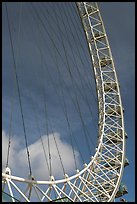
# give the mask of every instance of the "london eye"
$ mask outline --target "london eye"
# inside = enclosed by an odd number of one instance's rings
[[[127,136],[124,125],[124,109],[122,103],[120,91],[120,84],[118,80],[111,50],[105,28],[97,2],[70,2],[64,3],[60,2],[56,3],[51,2],[41,3],[30,3],[21,2],[12,4],[8,3],[3,3],[3,15],[7,22],[6,32],[9,37],[6,43],[10,43],[9,58],[5,64],[8,68],[11,76],[3,75],[7,79],[4,92],[7,86],[11,87],[9,106],[10,113],[6,115],[8,121],[9,131],[7,135],[4,131],[5,139],[2,180],[3,199],[6,194],[12,202],[16,202],[20,201],[29,202],[33,201],[40,202],[112,202],[116,198],[128,192],[125,186],[121,186],[121,182],[124,169],[129,164],[125,154],[125,145]],[[20,128],[22,132],[18,142],[12,135],[17,135]],[[24,145],[24,149],[19,150],[21,144]]]

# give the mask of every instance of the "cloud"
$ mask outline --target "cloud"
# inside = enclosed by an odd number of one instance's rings
[[[7,159],[8,147],[9,135],[6,134],[4,130],[2,130],[2,168],[4,168],[6,164]],[[20,142],[18,138],[15,140],[15,138],[12,138],[10,151],[9,158],[9,164],[12,168],[13,167],[16,159],[15,156],[18,150]]]
[[[61,157],[65,171],[70,175],[74,173],[75,166],[74,161],[71,145],[70,145],[64,141],[62,141],[60,136],[58,133],[54,133],[55,140],[54,139],[52,134],[49,135],[50,147],[51,156],[52,174],[53,174],[55,178],[62,178],[63,176],[63,172],[59,156],[55,142],[56,139],[56,141]],[[28,146],[29,151],[30,153],[30,157],[31,165],[33,176],[37,179],[41,180],[45,180],[49,179],[49,173],[41,141],[40,139]],[[12,137],[11,145],[10,150],[10,157],[9,162],[10,160],[9,167],[11,168],[12,172],[13,175],[26,177],[28,174],[28,162],[27,157],[26,148],[18,148],[21,147],[21,140],[18,139],[16,140]],[[5,167],[6,161],[7,152],[8,140],[8,135],[6,135],[5,131],[2,131],[2,166]],[[42,139],[44,146],[45,152],[48,159],[48,139],[47,135],[42,135]],[[74,150],[78,166],[80,166],[80,160],[78,151]],[[48,160],[48,166],[49,164],[49,158]]]

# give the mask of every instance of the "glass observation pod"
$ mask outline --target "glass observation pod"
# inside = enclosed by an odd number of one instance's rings
[[[121,183],[118,191],[115,197],[116,198],[118,198],[128,193],[127,186],[122,183]]]

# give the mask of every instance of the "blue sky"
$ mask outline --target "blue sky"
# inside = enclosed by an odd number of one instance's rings
[[[36,148],[40,147],[40,135],[43,136],[43,140],[47,143],[47,134],[44,108],[46,100],[49,121],[52,121],[52,126],[48,123],[48,130],[51,137],[51,145],[53,150],[53,157],[57,154],[52,134],[52,128],[59,146],[62,149],[64,156],[63,160],[69,173],[73,175],[73,170],[70,166],[74,167],[74,164],[71,153],[71,141],[66,119],[62,110],[63,102],[63,92],[67,108],[72,134],[76,138],[77,144],[81,146],[81,152],[84,158],[85,162],[89,162],[89,150],[93,154],[96,146],[97,138],[97,108],[94,78],[86,42],[80,22],[73,4],[69,3],[65,3],[57,5],[51,2],[43,4],[38,2],[33,4],[41,20],[40,22],[36,13],[28,2],[23,4],[17,3],[8,3],[8,10],[10,18],[11,29],[20,87],[21,96],[29,148],[34,153]],[[134,118],[135,114],[135,91],[134,36],[134,3],[128,3],[100,2],[99,5],[110,44],[119,81],[123,105],[125,110],[125,128],[128,135],[126,151],[127,158],[129,158],[130,166],[126,167],[123,176],[123,182],[127,185],[129,193],[124,196],[128,201],[134,201],[135,191],[134,184],[135,186],[135,134],[134,130],[135,124]],[[9,128],[11,105],[11,99],[14,95],[14,100],[12,124],[12,136],[13,140],[10,160],[14,163],[13,155],[18,151],[21,158],[25,153],[25,145],[17,90],[14,73],[13,60],[10,43],[4,4],[3,5],[3,51],[2,94],[2,113],[3,120],[2,120],[4,140],[6,145]],[[91,151],[87,147],[87,143],[82,126],[82,122],[79,118],[79,114],[74,104],[71,99],[76,101],[76,97],[78,100],[86,128],[90,134],[90,143]],[[80,156],[76,143],[73,140],[76,159],[80,169],[82,167]],[[35,162],[39,155],[32,155],[32,167],[36,168]],[[13,170],[14,174],[20,172],[16,169],[22,168],[21,161],[18,166]],[[70,69],[74,78],[72,80],[68,70]],[[67,65],[65,51],[68,57],[69,65]],[[71,165],[67,166],[66,158],[68,159]],[[43,172],[37,169],[36,175]],[[39,167],[44,160],[43,155]],[[20,17],[20,9],[22,9],[21,19]],[[65,9],[65,13],[59,12]],[[22,163],[26,165],[26,159]],[[90,107],[86,104],[88,100]],[[59,158],[56,164],[59,165]],[[62,172],[56,176],[61,176]],[[63,43],[66,45],[64,50]],[[62,104],[60,107],[60,100]],[[59,73],[57,67],[60,71]]]
[[[128,201],[135,201],[135,54],[134,56],[135,50],[135,22],[134,3],[130,2],[128,3],[124,2],[120,3],[114,3],[100,3],[100,8],[102,12],[102,16],[104,21],[106,30],[111,47],[112,52],[117,73],[120,84],[120,88],[121,92],[123,106],[125,111],[124,116],[125,125],[125,129],[128,135],[128,138],[126,142],[126,153],[128,160],[129,158],[130,165],[125,168],[123,177],[122,181],[127,185],[129,193],[124,196]]]

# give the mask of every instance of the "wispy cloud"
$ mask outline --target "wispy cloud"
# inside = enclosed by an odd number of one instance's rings
[[[26,148],[21,148],[19,149],[21,142],[18,138],[16,141],[15,137],[12,137],[11,145],[10,149],[9,166],[11,168],[13,175],[20,176],[27,176],[28,174],[28,162],[27,157]],[[36,179],[42,179],[44,180],[49,179],[49,175],[48,168],[44,154],[44,152],[42,146],[41,140],[39,139],[32,144],[28,146],[30,154],[31,165],[33,174]],[[60,136],[58,133],[54,133],[54,134],[58,148],[60,153],[64,168],[66,172],[66,173],[70,174],[74,173],[75,166],[74,161],[74,159],[72,151],[72,147],[64,141],[62,141]],[[50,147],[51,157],[52,173],[55,177],[56,178],[63,177],[63,172],[56,145],[52,134],[49,135]],[[5,167],[7,154],[8,140],[8,134],[7,136],[4,130],[2,132],[2,164],[3,168]],[[43,135],[42,138],[43,143],[47,158],[48,158],[48,139],[47,135]],[[75,153],[77,164],[80,165],[80,160],[78,151],[75,150]],[[49,158],[48,160],[48,166],[49,164]]]

